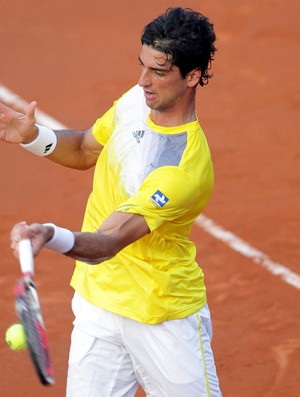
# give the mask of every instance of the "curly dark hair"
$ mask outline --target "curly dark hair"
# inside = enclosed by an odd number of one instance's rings
[[[216,37],[214,30],[214,25],[210,22],[208,18],[200,13],[188,8],[174,7],[176,8],[170,8],[164,13],[145,26],[141,39],[142,44],[146,44],[159,51],[164,53],[171,64],[178,67],[183,78],[192,70],[197,69],[201,71],[201,76],[198,83],[202,86],[207,85],[209,80],[212,76],[209,72],[215,51],[216,51],[214,44]]]

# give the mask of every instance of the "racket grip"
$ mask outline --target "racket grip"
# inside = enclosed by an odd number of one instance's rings
[[[34,276],[34,262],[32,248],[30,239],[24,239],[19,242],[19,259],[21,270],[23,274],[30,273]]]

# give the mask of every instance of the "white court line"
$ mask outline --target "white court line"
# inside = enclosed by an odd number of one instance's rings
[[[231,232],[226,230],[220,226],[216,224],[210,219],[203,215],[200,215],[196,220],[196,224],[210,234],[227,245],[235,251],[246,257],[250,258],[255,263],[261,266],[274,275],[279,277],[288,284],[300,290],[300,276],[283,265],[277,262],[272,261],[268,256],[250,245]]]
[[[8,105],[14,105],[18,107],[26,109],[28,107],[29,103],[24,100],[16,94],[11,91],[5,87],[1,85],[0,86],[0,100],[4,102]],[[45,113],[37,109],[35,115],[36,113],[36,119],[38,123],[43,124],[48,127],[54,129],[65,129],[66,127],[62,124],[56,120]]]
[[[226,230],[220,226],[216,224],[210,219],[203,215],[200,215],[196,220],[195,224],[217,239],[221,241],[238,253],[252,260],[255,264],[259,265],[272,274],[281,278],[286,283],[300,290],[300,276],[283,265],[277,262],[272,261],[268,256],[250,245],[231,232]],[[0,100],[9,105],[14,105],[25,109],[29,104],[17,95],[6,88],[0,85]],[[42,124],[54,129],[62,129],[66,128],[65,126],[43,112],[36,110],[36,116],[38,123]]]

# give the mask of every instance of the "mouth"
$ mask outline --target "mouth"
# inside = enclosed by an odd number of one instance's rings
[[[148,90],[144,90],[144,94],[146,99],[148,100],[152,100],[156,98],[156,94],[153,92]]]

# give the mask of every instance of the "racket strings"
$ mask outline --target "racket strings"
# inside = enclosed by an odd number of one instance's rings
[[[42,383],[47,384],[53,383],[53,376],[51,360],[49,355],[48,346],[45,329],[37,294],[33,280],[23,278],[17,281],[17,310],[24,327],[28,348],[34,364],[42,382]]]

